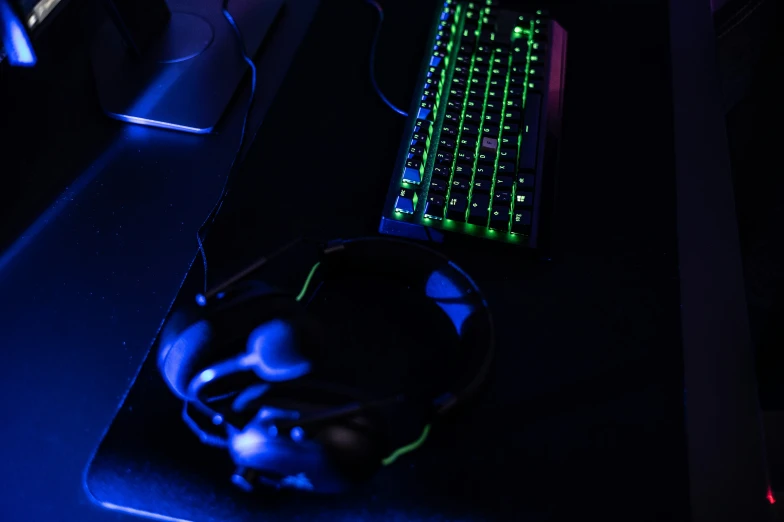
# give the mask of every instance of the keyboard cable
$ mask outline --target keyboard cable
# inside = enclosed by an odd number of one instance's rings
[[[376,48],[384,19],[384,14],[383,9],[377,1],[373,0],[365,0],[367,4],[371,5],[376,9],[379,15],[379,19],[372,43],[370,54],[370,78],[375,91],[385,104],[397,113],[408,118],[408,114],[404,111],[396,107],[382,92],[377,83],[375,75],[375,56]]]
[[[251,69],[251,89],[250,96],[245,113],[242,126],[239,144],[231,163],[220,195],[214,206],[197,231],[197,240],[204,267],[204,292],[207,293],[208,281],[208,264],[204,244],[207,235],[202,233],[206,227],[214,222],[228,194],[229,182],[245,144],[250,116],[254,104],[257,84],[257,69],[253,61],[248,55],[241,32],[234,19],[228,10],[228,0],[222,0],[222,12],[232,29],[240,47],[243,59]]]

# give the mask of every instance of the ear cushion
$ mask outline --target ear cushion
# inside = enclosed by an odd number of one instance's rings
[[[389,448],[388,440],[380,426],[377,412],[370,411],[334,420],[322,425],[317,424],[305,430],[312,430],[311,437],[322,446],[331,466],[345,478],[354,481],[365,480],[378,469]],[[258,404],[259,407],[285,411],[296,411],[303,418],[332,407],[368,400],[368,396],[360,391],[331,383],[306,378],[300,380],[271,387]]]
[[[250,334],[266,323],[277,319],[289,325],[295,336],[279,354],[283,361],[303,360],[308,355],[297,353],[301,345],[307,347],[309,353],[315,352],[313,345],[320,339],[312,320],[307,318],[303,308],[289,295],[280,293],[268,285],[257,281],[246,281],[228,290],[220,299],[216,298],[203,307],[190,307],[175,313],[167,323],[161,335],[158,357],[158,367],[164,380],[172,391],[182,399],[186,399],[188,386],[192,379],[201,371],[215,364],[245,353]]]

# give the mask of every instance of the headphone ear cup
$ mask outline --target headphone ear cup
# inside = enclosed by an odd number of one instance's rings
[[[367,480],[380,468],[384,453],[385,444],[381,433],[371,420],[363,416],[350,419],[324,427],[315,438],[323,447],[327,457],[346,479],[353,482],[359,482]]]
[[[185,319],[184,314],[173,316],[161,337],[161,345],[158,358],[158,368],[165,382],[172,391],[183,400],[187,400],[187,391],[188,385],[193,376],[204,366],[202,362],[207,356],[208,348],[213,337],[213,330],[209,322],[203,319],[187,326],[181,332],[178,327]]]
[[[278,318],[290,324],[295,332],[292,350],[315,353],[320,339],[319,330],[314,320],[308,317],[304,310],[290,295],[278,292],[267,284],[257,281],[245,281],[226,291],[221,298],[216,297],[203,307],[190,307],[179,311],[172,315],[162,332],[158,357],[158,368],[164,380],[173,393],[184,400],[188,400],[188,387],[192,379],[201,371],[213,365],[244,353],[249,335],[255,330],[272,320]]]

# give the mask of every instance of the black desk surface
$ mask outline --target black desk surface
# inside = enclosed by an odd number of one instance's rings
[[[374,494],[325,504],[315,500],[279,510],[283,518],[408,520],[565,519],[589,514],[637,520],[687,520],[688,500],[678,286],[673,142],[667,2],[653,0],[593,7],[582,5],[552,9],[569,32],[566,112],[553,261],[544,264],[517,253],[487,258],[466,252],[457,256],[486,292],[500,328],[498,358],[487,394],[458,435],[445,435],[415,458],[416,466],[389,469],[371,485]],[[234,106],[219,137],[194,137],[131,127],[81,177],[76,189],[0,261],[0,288],[16,300],[4,318],[2,346],[15,354],[2,388],[6,418],[2,459],[16,471],[4,475],[0,508],[9,520],[110,520],[124,517],[94,508],[81,490],[83,469],[139,367],[195,253],[193,233],[220,190],[241,110]],[[374,234],[404,120],[383,105],[367,83],[367,55],[375,21],[374,11],[361,4],[325,0],[270,110],[208,241],[211,281],[217,281],[298,234],[327,238]],[[427,21],[410,17],[412,1],[390,2],[378,56],[378,79],[389,97],[405,105],[412,90]],[[260,520],[257,502],[212,496],[206,505],[177,506],[185,516],[200,519],[207,513],[229,520]],[[314,2],[301,2],[300,17],[287,34],[288,50],[305,29]],[[123,473],[136,458],[131,448],[113,453]],[[199,264],[190,267],[184,288],[195,288],[204,274]],[[135,418],[124,407],[108,439]],[[145,436],[155,437],[155,423],[141,424]],[[161,499],[126,499],[138,506]]]

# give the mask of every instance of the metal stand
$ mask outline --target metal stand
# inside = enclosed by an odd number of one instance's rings
[[[242,57],[237,37],[221,11],[221,0],[168,0],[173,15],[166,30],[144,55],[141,60],[134,57],[114,25],[109,21],[100,29],[92,50],[92,62],[101,107],[109,116],[123,121],[195,133],[210,133],[218,122],[248,68]],[[229,4],[230,12],[240,29],[248,55],[254,57],[282,8],[283,0],[232,0]]]

